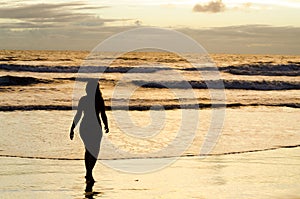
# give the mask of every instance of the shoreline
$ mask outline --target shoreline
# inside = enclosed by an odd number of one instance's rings
[[[179,157],[175,156],[161,157],[144,157],[146,158],[140,157],[123,158],[107,159],[96,159],[99,161],[108,161],[129,160],[134,160],[139,159],[137,160],[144,159],[164,159],[173,158],[177,159],[184,158],[202,158],[211,157],[224,156],[240,154],[257,153],[261,152],[278,150],[283,149],[288,149],[299,148],[300,144],[295,144],[297,145],[290,145],[274,147],[263,149],[258,149],[242,151],[237,151],[221,153],[201,154],[197,155],[189,154],[184,154]],[[84,160],[84,158],[62,158],[56,157],[58,158],[52,157],[42,157],[28,156],[8,155],[4,154],[0,154],[0,158],[16,158],[27,159],[48,160],[55,160],[59,161],[72,160],[76,161],[77,160]]]

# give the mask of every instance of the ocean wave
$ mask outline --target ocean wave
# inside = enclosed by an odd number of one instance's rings
[[[137,80],[132,82],[138,86],[146,88],[156,88],[160,89],[164,88],[181,89],[188,89],[191,87],[195,89],[209,89],[207,88],[214,89],[232,89],[253,90],[296,90],[300,89],[300,83],[296,82],[278,81],[257,81],[235,80],[219,80],[197,81],[189,81],[188,83],[183,81],[168,81],[154,82],[141,80]]]
[[[175,89],[191,89],[189,88],[198,89],[229,89],[252,90],[300,90],[300,82],[284,81],[265,81],[235,80],[218,80],[196,81],[152,81],[138,80],[134,80],[129,82],[137,86],[145,88],[162,89],[166,88]],[[0,86],[13,86],[17,85],[24,86],[33,84],[44,83],[48,83],[68,81],[87,81],[92,78],[72,77],[61,77],[51,79],[39,78],[27,76],[13,76],[8,75],[4,76],[0,76]],[[110,82],[116,85],[116,80],[110,79],[101,78],[98,80],[103,81]]]
[[[0,64],[0,70],[12,71],[23,72],[34,72],[53,73],[77,73],[79,69],[79,67],[77,66],[69,67],[71,66],[41,66],[27,65],[9,64]]]
[[[122,110],[127,111],[125,110],[134,111],[144,111],[155,110],[159,111],[164,110],[189,109],[199,109],[220,108],[229,108],[252,107],[257,107],[261,106],[270,107],[283,107],[296,108],[300,108],[300,103],[279,103],[275,104],[259,103],[253,103],[245,104],[239,103],[221,104],[223,103],[217,104],[206,104],[198,103],[200,104],[194,103],[196,104],[180,104],[158,105],[133,105],[125,106],[127,105],[121,106],[123,105],[117,106],[108,106],[104,107],[109,111],[114,110]],[[0,106],[0,111],[2,112],[19,111],[32,111],[41,110],[50,111],[54,110],[59,111],[63,111],[76,110],[77,108],[76,106],[60,105],[27,105],[25,106]]]
[[[262,76],[300,76],[300,65],[295,64],[279,65],[267,65],[264,64],[260,65],[249,65],[233,66],[229,66],[220,68],[220,70],[234,75],[249,75],[253,76],[257,75]]]
[[[38,65],[40,66],[28,65],[6,64],[0,64],[0,70],[10,71],[23,72],[27,72],[48,73],[76,73],[80,72],[81,73],[114,73],[152,73],[163,70],[171,70],[171,68],[169,67],[164,67],[144,66],[133,67],[125,66],[127,67],[121,66],[115,66],[111,67],[101,66],[51,66],[44,66]]]
[[[16,86],[18,85],[23,86],[35,84],[42,83],[48,83],[52,82],[51,80],[41,79],[36,78],[32,77],[22,77],[6,75],[7,76],[0,76],[0,86]]]
[[[180,57],[175,56],[171,56],[167,54],[163,54],[166,56],[159,57],[155,57],[157,56],[153,55],[150,57],[139,57],[139,55],[131,56],[123,56],[115,58],[115,60],[130,61],[145,61],[149,63],[149,62],[154,63],[152,62],[167,63],[176,63],[181,62],[185,63],[189,62],[185,59]],[[156,55],[158,55],[157,53]]]
[[[99,80],[101,82],[109,82],[115,85],[116,81],[112,79],[98,78],[100,79],[93,78],[73,77],[59,77],[51,79],[39,78],[27,76],[15,76],[7,75],[5,76],[0,76],[0,86],[24,86],[41,83],[62,83],[65,81],[75,81],[86,82],[93,79],[95,80]],[[0,88],[0,91],[5,91],[8,89],[6,88]]]
[[[201,67],[190,67],[186,68],[174,67],[175,68],[164,66],[146,66],[141,65],[137,66],[112,66],[108,67],[104,66],[54,66],[32,65],[6,64],[0,64],[0,70],[10,71],[25,72],[50,73],[79,73],[77,72],[86,73],[144,73],[153,73],[158,71],[167,70],[176,70],[192,72],[193,71],[219,71],[232,74],[232,75],[263,76],[300,76],[300,65],[296,64],[277,65],[259,64],[247,65],[231,66],[215,67],[204,65]]]
[[[268,151],[272,151],[276,150],[283,149],[300,148],[300,144],[295,144],[297,145],[285,145],[260,149],[256,149],[243,151],[236,151],[220,153],[202,154],[184,154],[178,157],[199,157],[214,156],[218,156],[235,155],[242,154],[255,153]],[[36,156],[19,155],[7,154],[0,154],[0,157],[18,158],[33,159],[40,159],[45,160],[43,159],[50,160],[85,160],[82,158],[76,158],[60,157],[56,157]],[[158,159],[171,158],[175,158],[178,156],[174,156],[171,155],[167,156],[156,156],[136,157],[128,157],[108,158],[99,158],[98,160],[121,160],[142,159]]]

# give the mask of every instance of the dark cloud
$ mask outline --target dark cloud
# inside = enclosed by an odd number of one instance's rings
[[[190,36],[196,40],[206,48],[209,52],[216,53],[238,53],[255,54],[300,54],[300,41],[298,38],[300,34],[300,27],[277,27],[265,25],[244,25],[242,26],[238,26],[220,27],[205,29],[192,29],[184,28],[178,30]]]
[[[108,8],[105,6],[90,6],[82,2],[70,2],[68,3],[55,3],[32,4],[24,5],[4,6],[0,8],[0,19],[13,20],[11,24],[4,23],[0,23],[0,28],[10,28],[14,29],[21,28],[44,28],[72,26],[102,26],[108,22],[119,21],[119,19],[104,19],[97,16],[94,12],[99,9]]]
[[[138,20],[137,19],[134,23],[135,25],[140,26],[142,25],[142,21]]]
[[[96,9],[97,10],[98,9],[109,8],[109,6],[84,6],[75,8],[77,10],[92,10]]]
[[[37,18],[41,18],[60,17],[67,16],[71,14],[72,16],[72,11],[74,7],[80,6],[84,6],[85,4],[76,2],[78,3],[69,3],[49,4],[36,4],[19,6],[11,7],[1,7],[0,10],[0,18],[18,19]]]
[[[105,6],[97,6],[89,5],[83,2],[55,3],[50,3],[36,4],[20,1],[15,1],[8,4],[1,4],[3,5],[0,9],[0,19],[2,19],[0,23],[0,49],[43,49],[82,50],[92,48],[102,39],[118,32],[107,27],[106,23],[121,21],[125,21],[128,19],[104,19],[98,16],[99,9],[108,8]]]
[[[21,49],[28,50],[32,49],[41,50],[90,50],[97,46],[100,42],[117,33],[131,29],[137,26],[126,26],[122,27],[114,26],[105,26],[101,27],[89,26],[68,26],[64,28],[37,29],[28,29],[21,31],[15,31],[7,29],[0,29],[0,49]]]
[[[216,13],[225,11],[226,6],[225,5],[222,1],[223,0],[218,0],[216,1],[212,1],[206,4],[196,4],[193,9],[194,12],[205,12]]]
[[[198,29],[182,28],[177,30],[189,36],[195,40],[211,53],[261,54],[300,54],[300,42],[299,38],[300,32],[300,27],[276,27],[264,25],[247,25],[243,26],[237,26],[221,27],[202,29]],[[2,49],[49,49],[72,50],[88,50],[92,49],[102,41],[113,35],[136,27],[136,25],[130,26],[103,26],[99,27],[95,26],[73,26],[62,28],[53,27],[49,29],[39,29],[19,31],[11,31],[8,29],[0,29],[0,45]],[[32,24],[18,24],[21,26],[29,26]]]
[[[53,24],[38,24],[27,22],[20,22],[16,23],[0,23],[0,28],[3,29],[27,29],[44,28],[51,28],[58,27],[57,25]]]

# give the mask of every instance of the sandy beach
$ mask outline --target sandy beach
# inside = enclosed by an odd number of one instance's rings
[[[105,166],[99,161],[96,166],[94,175],[97,181],[94,186],[94,196],[85,196],[84,169],[83,161],[77,160],[70,161],[56,160],[46,160],[19,158],[9,158],[1,157],[1,187],[0,198],[7,198],[117,198],[160,198],[164,199],[185,198],[287,198],[295,199],[300,197],[300,187],[299,183],[300,173],[300,148],[288,148],[268,151],[207,157],[205,159],[201,158],[181,158],[170,166],[155,172],[144,174],[130,174],[117,171]],[[153,159],[153,164],[160,159]]]

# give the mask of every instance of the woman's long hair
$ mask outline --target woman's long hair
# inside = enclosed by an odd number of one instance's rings
[[[99,82],[96,80],[93,79],[88,81],[86,87],[86,92],[88,96],[89,94],[92,98],[93,94],[95,97],[94,99],[95,111],[98,112],[100,111],[101,107],[103,104],[103,100],[102,95],[100,89]]]
[[[95,108],[97,112],[99,112],[101,107],[103,103],[103,100],[102,95],[100,89],[99,83],[97,83],[97,85],[95,93]]]

